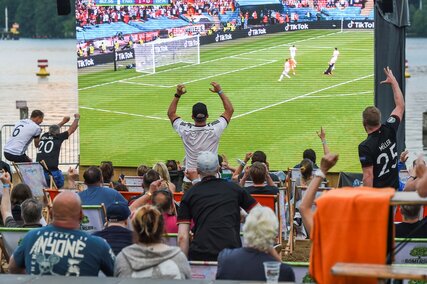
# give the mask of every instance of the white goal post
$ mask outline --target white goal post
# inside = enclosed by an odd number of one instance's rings
[[[195,64],[200,64],[200,42],[199,35],[194,36],[182,37],[177,37],[165,39],[158,39],[154,41],[142,44],[143,45],[137,44],[134,46],[136,71],[146,73],[155,73],[157,67],[180,63]]]

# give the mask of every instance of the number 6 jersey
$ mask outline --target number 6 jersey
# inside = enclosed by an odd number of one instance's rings
[[[23,119],[16,123],[13,131],[11,136],[5,145],[3,151],[13,155],[19,156],[25,154],[26,151],[33,138],[38,138],[42,131],[39,125],[38,125],[30,119]]]
[[[378,130],[369,134],[366,140],[359,144],[358,150],[359,152],[359,157],[362,167],[366,167],[373,166],[373,187],[380,188],[389,187],[393,187],[397,190],[399,186],[398,171],[397,165],[398,163],[398,157],[396,141],[397,130],[401,120],[396,116],[392,115],[387,120]]]

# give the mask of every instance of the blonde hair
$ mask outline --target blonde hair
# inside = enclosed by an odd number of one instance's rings
[[[136,235],[137,242],[148,244],[153,243],[157,243],[161,242],[162,237],[164,230],[164,222],[162,214],[155,206],[149,205],[144,205],[137,210],[134,215],[132,222],[133,229]]]
[[[273,211],[269,207],[257,206],[250,211],[243,226],[244,244],[247,247],[251,247],[257,249],[261,251],[268,251],[274,245],[275,239],[278,233],[278,222],[277,217]]]
[[[155,164],[154,163],[153,169],[157,172],[158,172],[162,180],[164,180],[168,182],[172,182],[171,181],[170,177],[169,172],[166,166],[163,162],[159,162]]]

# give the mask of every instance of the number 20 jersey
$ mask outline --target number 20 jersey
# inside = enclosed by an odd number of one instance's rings
[[[397,141],[397,130],[401,120],[396,116],[392,115],[387,120],[377,131],[369,134],[366,140],[359,144],[359,157],[362,167],[366,167],[373,166],[373,187],[380,188],[393,187],[397,190],[399,186],[398,169],[397,165],[398,163],[398,157],[396,139]]]

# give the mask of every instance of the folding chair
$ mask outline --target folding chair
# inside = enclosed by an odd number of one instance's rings
[[[144,191],[142,186],[143,182],[143,177],[139,176],[125,176],[124,180],[129,192],[137,192],[141,193]]]
[[[103,230],[107,221],[106,214],[106,209],[104,204],[100,204],[102,205],[84,205],[82,206],[83,214],[84,215],[81,224],[81,229],[90,233]]]
[[[414,238],[409,240],[403,248],[395,255],[393,263],[398,264],[427,264],[427,239],[418,239]],[[401,243],[407,241],[403,238],[395,238],[395,245],[397,246]]]
[[[10,256],[11,256],[22,240],[29,231],[33,229],[34,228],[14,228],[0,227],[0,246],[2,254],[8,264],[9,262]]]
[[[216,279],[217,268],[218,264],[217,262],[205,261],[189,261],[191,272],[191,277],[192,279],[203,280],[210,280],[212,281]]]
[[[43,197],[44,195],[43,189],[49,188],[45,178],[43,167],[40,163],[13,163],[13,167],[14,166],[22,182],[28,185],[32,192],[34,197]]]
[[[268,207],[274,211],[278,219],[279,224],[278,239],[278,243],[282,245],[282,223],[280,211],[280,201],[279,203],[280,194],[275,195],[261,194],[252,194],[251,196],[261,205],[267,207]]]
[[[120,194],[128,201],[132,200],[130,199],[136,196],[139,196],[143,193],[141,192],[133,192],[119,191]]]

